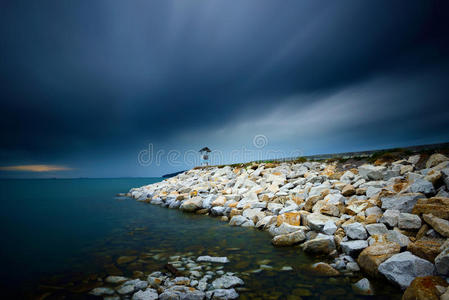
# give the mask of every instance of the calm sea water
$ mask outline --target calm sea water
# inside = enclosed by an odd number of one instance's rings
[[[312,263],[326,259],[306,256],[299,247],[275,248],[270,245],[271,237],[265,232],[244,228],[232,227],[214,218],[191,214],[138,202],[132,199],[116,197],[116,193],[127,192],[130,188],[157,182],[162,178],[122,178],[109,179],[0,180],[1,216],[0,220],[1,258],[0,284],[3,295],[9,295],[15,298],[68,299],[85,299],[88,291],[99,284],[98,279],[110,274],[130,276],[161,270],[170,255],[205,255],[228,256],[232,262],[225,266],[225,270],[239,273],[249,291],[240,293],[242,299],[351,299],[359,298],[352,293],[351,284],[360,277],[320,278],[311,276],[304,268]],[[379,298],[400,298],[400,290],[382,282],[377,284]],[[122,265],[117,265],[117,258],[124,255],[139,257],[136,261]],[[260,271],[260,264],[269,265],[272,269]],[[284,266],[292,266],[294,271],[279,271]]]

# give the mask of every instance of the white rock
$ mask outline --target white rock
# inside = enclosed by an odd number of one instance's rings
[[[359,174],[361,176],[365,179],[368,180],[381,180],[383,177],[383,173],[386,169],[385,167],[381,166],[375,166],[367,164],[366,164],[364,165],[363,165],[358,168]]]
[[[394,255],[379,265],[378,269],[380,273],[384,275],[387,279],[397,284],[404,289],[408,287],[415,277],[419,277],[426,276],[430,276],[435,274],[435,269],[434,265],[430,262],[424,259],[418,257],[407,251]]]
[[[382,214],[382,210],[377,206],[372,206],[374,207],[370,207],[365,210],[365,216],[376,215],[377,215],[381,216]]]
[[[424,179],[420,178],[418,178],[410,185],[409,190],[412,193],[422,193],[428,195],[436,193],[432,183]]]
[[[235,289],[216,289],[206,292],[206,297],[207,299],[218,300],[226,300],[237,299],[239,296]]]
[[[447,243],[448,239],[444,245],[440,248],[443,248],[441,253],[435,258],[435,265],[437,270],[439,274],[446,276],[449,276],[449,247],[444,247]]]
[[[332,221],[337,222],[338,218],[326,216],[319,213],[312,213],[308,215],[307,216],[307,223],[309,227],[313,230],[318,232],[322,232],[324,226],[327,221]]]

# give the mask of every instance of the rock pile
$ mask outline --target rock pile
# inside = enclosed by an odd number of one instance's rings
[[[433,154],[423,164],[419,155],[387,163],[364,164],[353,168],[347,166],[339,171],[336,162],[272,163],[255,163],[242,167],[210,167],[190,170],[161,182],[130,190],[129,195],[137,200],[190,212],[219,217],[233,226],[253,227],[268,231],[273,237],[272,242],[274,246],[288,246],[299,244],[305,252],[330,255],[334,260],[331,266],[336,272],[349,273],[361,270],[372,278],[385,278],[405,289],[417,278],[424,276],[434,276],[447,277],[449,273],[449,158],[440,154]],[[371,286],[364,280],[358,287],[364,286],[371,293]]]
[[[244,281],[231,272],[224,272],[222,265],[230,261],[225,257],[200,256],[196,260],[192,257],[187,257],[173,256],[168,264],[168,270],[182,270],[185,275],[175,275],[169,271],[159,271],[149,274],[146,280],[138,279],[131,279],[121,276],[109,276],[104,279],[104,286],[98,287],[91,290],[90,294],[96,296],[103,297],[110,300],[115,299],[149,300],[160,299],[190,299],[194,300],[213,299],[219,300],[236,299],[240,296],[235,290],[244,285]],[[211,270],[210,264],[218,264],[214,271]]]

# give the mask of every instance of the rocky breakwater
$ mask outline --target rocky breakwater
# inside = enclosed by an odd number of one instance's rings
[[[396,161],[368,163],[356,165],[328,162],[255,163],[239,167],[211,167],[191,170],[161,182],[131,190],[128,194],[137,200],[194,213],[216,216],[234,226],[252,227],[268,231],[273,237],[272,242],[274,246],[288,246],[301,244],[303,251],[313,254],[327,255],[332,260],[326,272],[333,275],[350,275],[360,271],[368,277],[356,283],[355,288],[362,293],[371,294],[376,292],[372,290],[369,280],[384,278],[405,290],[410,286],[414,291],[409,290],[403,295],[418,295],[422,285],[413,282],[427,276],[437,277],[431,282],[444,282],[449,274],[449,158],[441,154],[434,154],[427,158],[415,155]],[[435,295],[447,295],[445,286],[435,284]]]

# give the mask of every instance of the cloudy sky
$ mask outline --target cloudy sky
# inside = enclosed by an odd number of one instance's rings
[[[363,150],[449,141],[449,6],[447,1],[383,1],[217,0],[171,0],[21,1],[0,2],[0,110],[0,177],[98,177],[155,176],[184,169],[197,162],[197,151],[205,145],[214,150],[223,163],[261,158]]]

